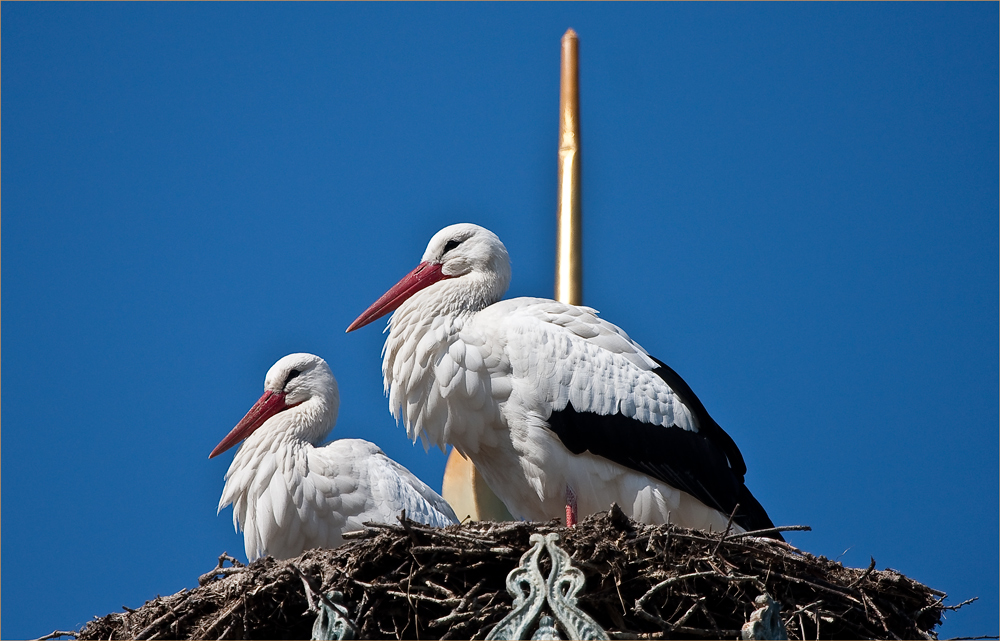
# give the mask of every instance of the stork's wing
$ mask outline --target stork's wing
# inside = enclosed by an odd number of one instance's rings
[[[748,530],[774,527],[766,513],[744,485],[745,462],[733,439],[714,421],[686,382],[668,366],[653,358],[619,328],[599,318],[593,310],[540,299],[514,299],[489,307],[490,315],[503,314],[504,338],[512,378],[536,396],[534,406],[567,448],[577,454],[587,451],[681,489],[710,507],[730,515],[739,504],[733,521]],[[481,312],[476,324],[490,319]]]
[[[374,499],[391,510],[390,516],[393,523],[404,509],[409,519],[432,526],[443,527],[458,523],[458,519],[450,505],[443,498],[406,468],[380,451],[368,460],[368,476],[370,480]]]
[[[337,467],[336,483],[338,487],[341,513],[348,518],[352,529],[356,529],[366,522],[395,523],[404,510],[408,519],[434,526],[444,526],[458,523],[454,513],[447,502],[406,468],[390,458],[374,444],[360,439],[341,439],[315,450],[312,459],[323,459],[329,475]],[[335,499],[330,495],[323,497],[328,505]]]

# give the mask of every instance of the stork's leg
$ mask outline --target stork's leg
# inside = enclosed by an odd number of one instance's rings
[[[577,498],[575,493],[571,487],[567,484],[566,489],[566,505],[565,509],[566,513],[566,527],[574,527],[577,522]]]

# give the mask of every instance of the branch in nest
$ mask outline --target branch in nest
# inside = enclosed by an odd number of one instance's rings
[[[187,600],[192,593],[188,591],[184,598],[177,604],[168,607],[167,612],[155,620],[136,635],[136,639],[139,640],[154,638],[158,633],[157,631],[159,627],[177,617],[177,611]]]
[[[239,573],[244,571],[246,567],[236,559],[224,552],[218,557],[218,566],[213,570],[198,577],[199,585],[204,585],[212,581],[219,576],[229,576],[233,574]],[[229,561],[231,565],[228,567],[224,567],[224,561]]]
[[[307,602],[310,607],[310,611],[314,611],[313,601],[310,597],[309,591],[312,595],[317,597],[331,610],[336,612],[340,609],[319,589],[314,586],[310,577],[309,577],[293,563],[289,563],[288,566],[292,571],[298,575],[306,589],[306,594]]]
[[[211,637],[210,633],[221,623],[234,613],[238,607],[245,602],[241,599],[236,600],[212,621],[208,627],[194,631],[190,638],[201,639],[206,639]],[[224,638],[233,624],[230,624],[224,632],[218,638]],[[137,640],[143,637],[137,636]]]
[[[688,579],[711,576],[719,576],[718,572],[712,571],[707,572],[699,572],[676,576],[667,579],[660,582],[651,588],[636,601],[635,610],[641,617],[649,621],[665,627],[672,625],[661,618],[647,611],[645,606],[649,599],[663,588]]]
[[[948,611],[956,611],[962,607],[970,604],[976,601],[980,597],[976,596],[966,600],[956,605],[950,606],[943,606],[942,609]],[[919,611],[918,615],[923,613],[925,611],[932,608],[932,606],[927,606]],[[941,600],[943,603],[943,599],[948,595],[944,595]]]
[[[753,537],[789,531],[811,531],[811,526],[803,525],[796,525],[794,526],[780,526],[746,532],[730,534],[724,537],[725,540],[730,540],[747,537]]]
[[[72,631],[54,631],[48,635],[39,638],[34,641],[47,641],[61,637],[67,636],[76,639],[77,637],[77,633]]]
[[[739,503],[737,503],[728,518],[726,528],[720,537],[718,542],[714,548],[711,555],[714,556],[718,553],[719,548],[726,539],[732,527],[733,519],[740,506]]]
[[[854,581],[846,587],[853,588],[859,584],[871,574],[875,568],[876,562],[874,558],[870,556],[871,560],[870,564],[865,572]]]

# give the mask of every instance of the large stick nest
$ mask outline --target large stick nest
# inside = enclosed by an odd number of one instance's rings
[[[80,639],[233,638],[310,638],[319,593],[342,591],[345,605],[362,638],[483,638],[512,608],[504,580],[530,546],[531,533],[559,533],[559,544],[588,579],[577,604],[615,638],[736,638],[754,608],[754,599],[766,591],[782,608],[781,615],[790,638],[931,639],[944,611],[944,595],[891,570],[855,569],[802,552],[785,543],[754,537],[713,534],[671,526],[646,526],[631,521],[616,509],[593,516],[571,529],[552,523],[472,522],[439,530],[404,520],[400,526],[372,525],[335,550],[315,549],[287,561],[264,558],[245,567],[223,554],[218,567],[200,578],[199,587],[147,602],[141,608],[94,619],[78,633]]]

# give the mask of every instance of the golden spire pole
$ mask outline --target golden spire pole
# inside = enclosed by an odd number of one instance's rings
[[[577,305],[582,304],[582,255],[580,189],[580,133],[578,71],[578,37],[573,29],[568,29],[561,42],[560,120],[558,162],[557,246],[555,298],[562,302]],[[503,521],[514,519],[489,487],[471,462],[453,448],[447,463],[442,488],[442,495],[451,505],[460,519]]]
[[[555,298],[561,302],[576,305],[582,304],[582,234],[581,211],[581,149],[578,70],[579,66],[579,42],[576,32],[570,27],[562,38],[560,98],[560,119],[558,165],[557,240]]]

